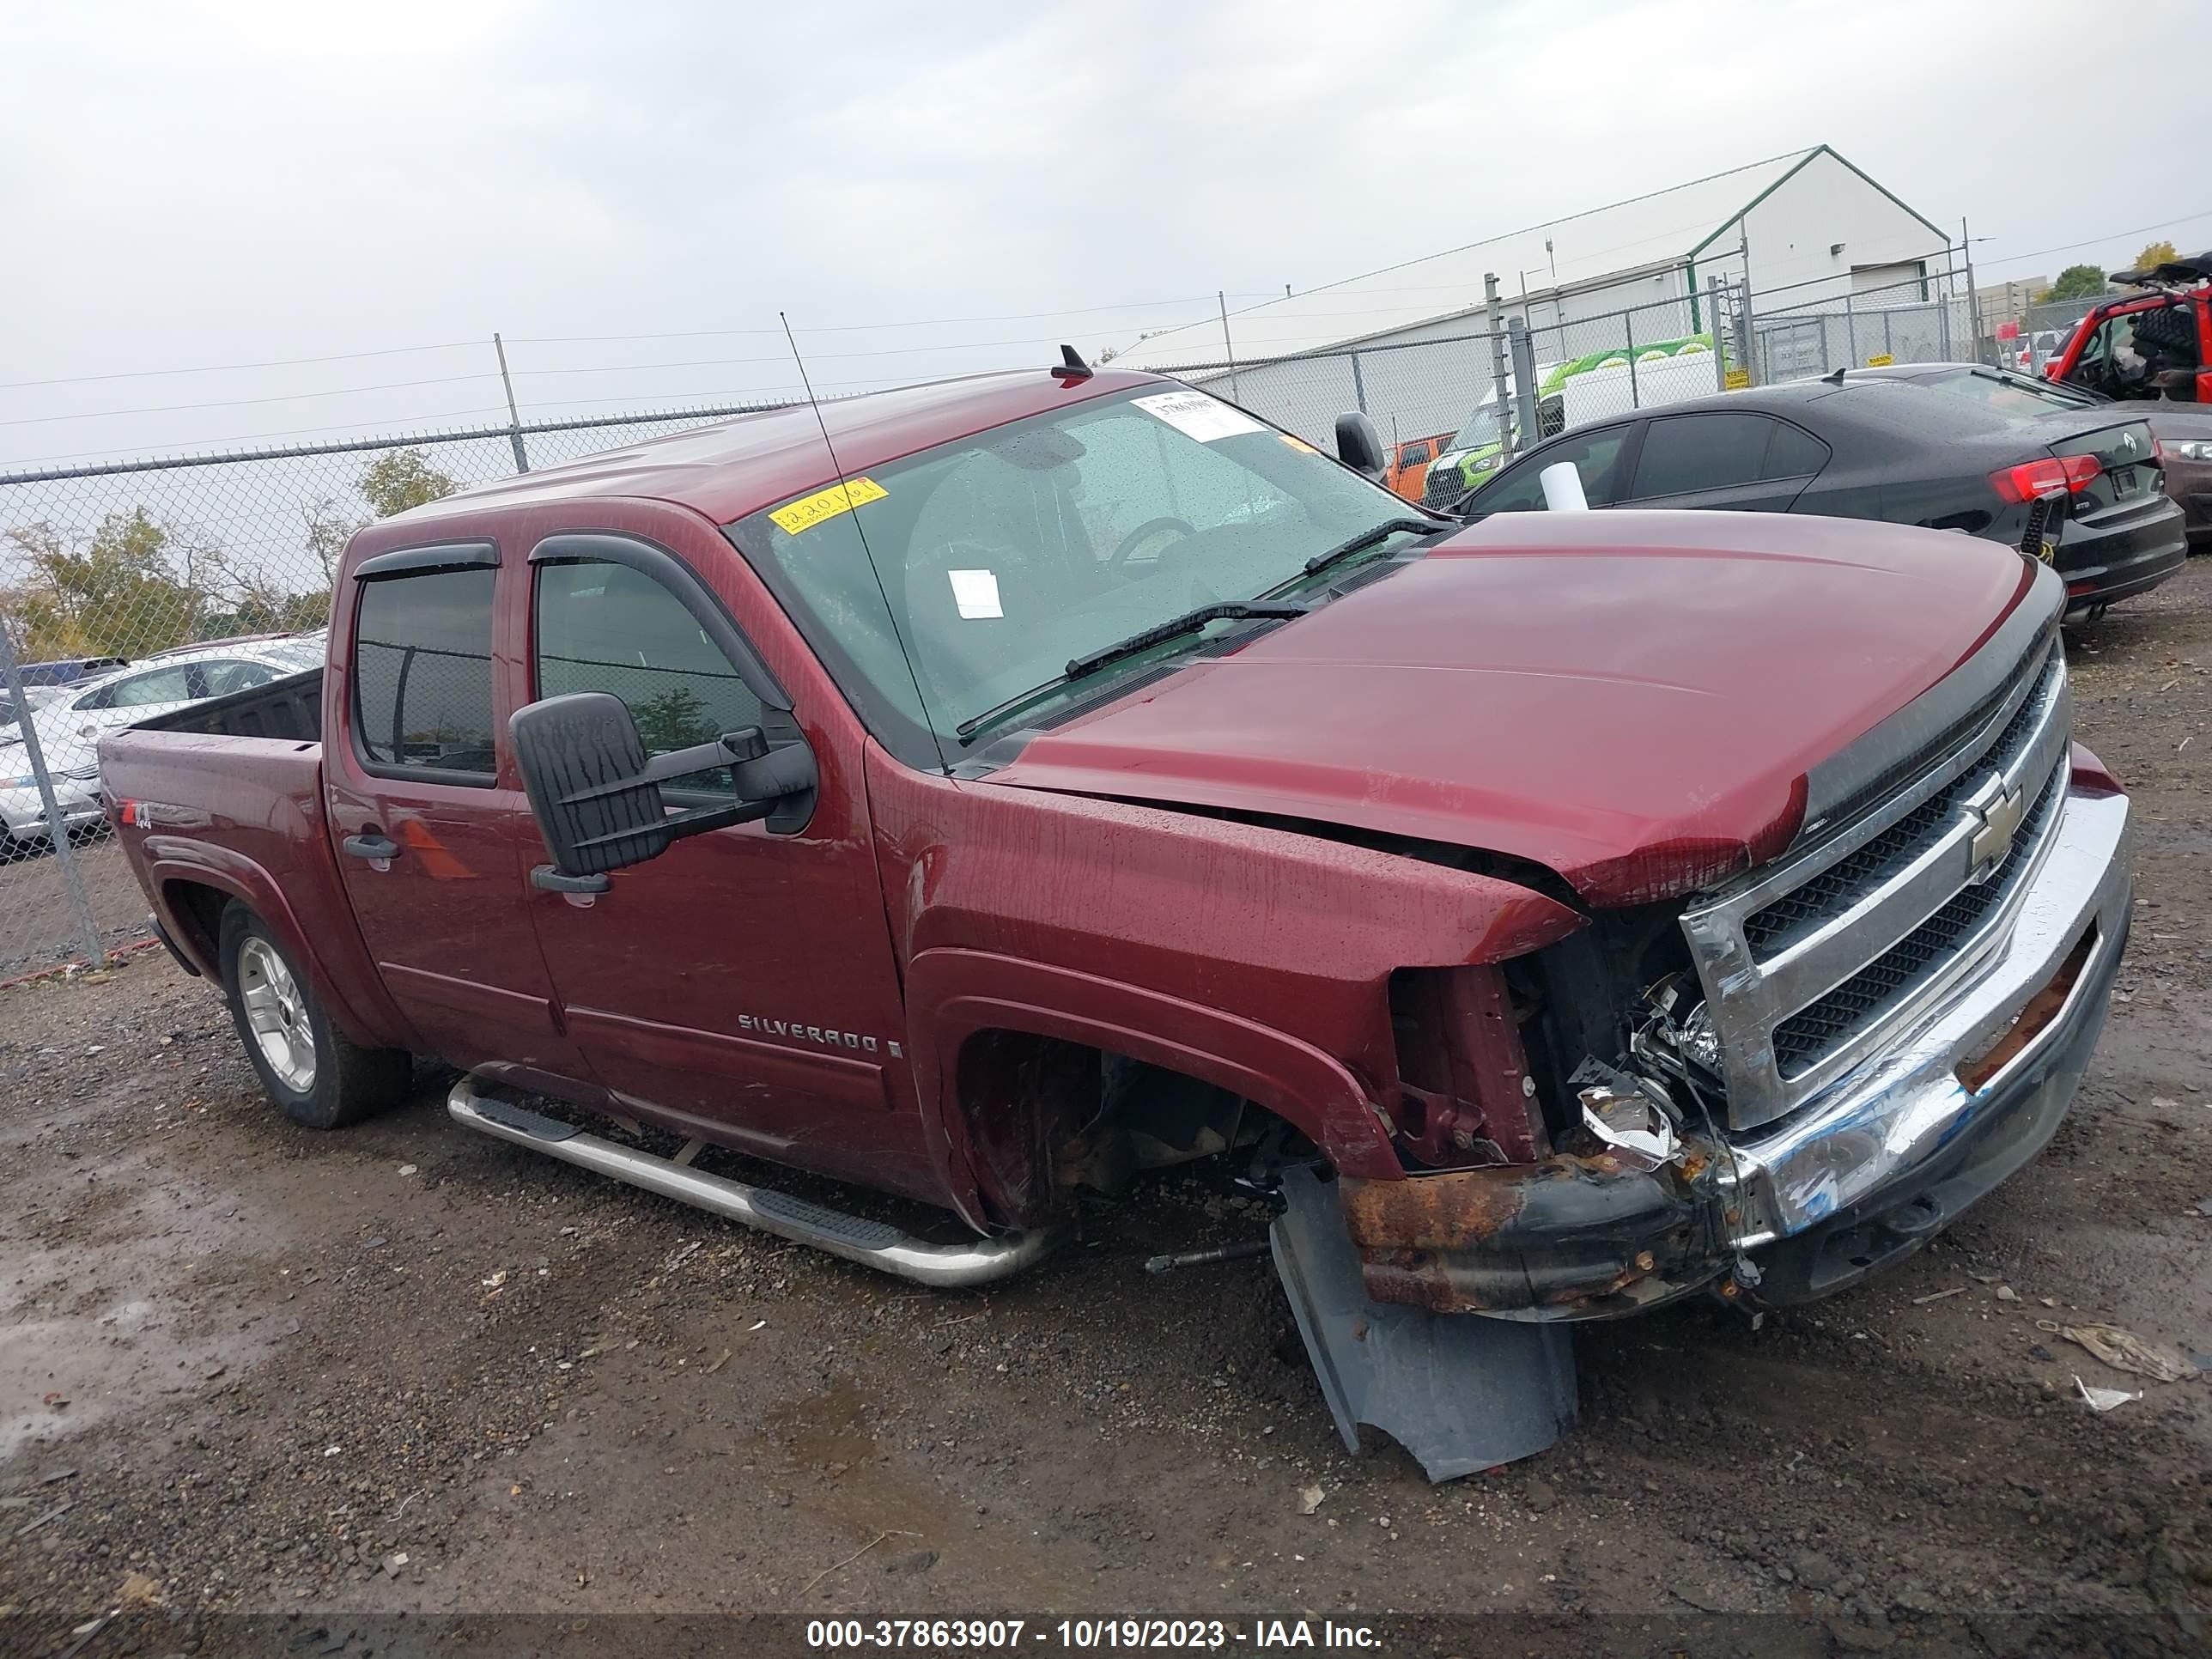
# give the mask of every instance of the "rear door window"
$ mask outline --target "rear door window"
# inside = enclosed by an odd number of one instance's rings
[[[1827,445],[1786,422],[1771,422],[1772,430],[1762,472],[1765,480],[1783,480],[1816,475],[1826,465],[1830,453]]]
[[[191,687],[191,669],[181,665],[119,679],[79,701],[76,706],[79,709],[138,708],[191,700],[194,694]]]
[[[1662,417],[1651,421],[1638,457],[1632,499],[1641,500],[1718,489],[1759,481],[1775,422],[1765,416],[1745,413],[1725,412]]]
[[[1545,467],[1564,461],[1576,465],[1588,503],[1594,507],[1609,505],[1619,499],[1622,458],[1635,428],[1631,424],[1598,429],[1548,446],[1510,468],[1466,502],[1464,510],[1475,516],[1498,512],[1543,510],[1547,506],[1540,476]]]
[[[480,567],[396,574],[362,582],[354,645],[356,733],[364,765],[373,772],[489,787],[495,767],[491,668],[492,603],[495,570]]]

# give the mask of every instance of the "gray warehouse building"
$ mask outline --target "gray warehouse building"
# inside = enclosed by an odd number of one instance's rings
[[[1909,361],[1966,350],[1972,333],[1965,310],[1951,307],[1953,239],[1939,226],[1825,144],[1236,310],[1150,334],[1117,354],[1126,363],[1186,375],[1318,441],[1340,410],[1363,407],[1403,436],[1455,428],[1492,374],[1484,277],[1498,276],[1504,316],[1519,316],[1533,334],[1539,363],[1558,363],[1599,351],[1644,356],[1685,339],[1711,340],[1713,280],[1726,284],[1731,324],[1746,307],[1756,319],[1756,378],[1774,380],[1882,355]]]

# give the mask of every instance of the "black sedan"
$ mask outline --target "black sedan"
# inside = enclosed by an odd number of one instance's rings
[[[1575,463],[1590,507],[1627,506],[1794,512],[1921,525],[1998,540],[2053,562],[2068,585],[2070,617],[2093,617],[2117,600],[2149,590],[2182,568],[2187,553],[2182,510],[2165,496],[2153,435],[2142,417],[2114,409],[2002,408],[1911,381],[1853,379],[1848,373],[1811,381],[1726,393],[1575,428],[1534,447],[1447,510],[1469,519],[1546,507],[1540,472],[1560,460]]]
[[[2100,409],[2111,418],[2139,417],[2149,425],[2163,468],[2165,492],[2184,508],[2186,536],[2191,553],[2212,550],[2212,405],[2160,399],[2115,401],[2080,386],[1982,365],[1936,362],[1844,370],[1845,380],[1881,379],[1908,380],[1954,395],[2018,411]]]

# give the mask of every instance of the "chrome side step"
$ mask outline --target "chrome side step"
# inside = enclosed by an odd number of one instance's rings
[[[892,1225],[842,1213],[769,1189],[701,1172],[663,1158],[635,1151],[532,1111],[478,1092],[476,1079],[464,1075],[448,1094],[449,1115],[471,1128],[837,1256],[933,1287],[955,1288],[981,1285],[1010,1276],[1039,1261],[1057,1242],[1050,1232],[1036,1231],[944,1246],[922,1243]]]

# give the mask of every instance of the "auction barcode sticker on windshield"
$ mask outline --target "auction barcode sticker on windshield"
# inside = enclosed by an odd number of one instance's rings
[[[1260,423],[1232,407],[1200,392],[1183,391],[1134,398],[1132,404],[1195,440],[1209,442],[1232,436],[1266,430]]]
[[[787,534],[794,536],[817,524],[853,508],[884,498],[890,492],[870,478],[860,476],[792,502],[769,514],[771,520]]]

